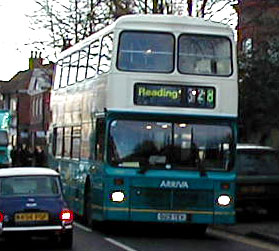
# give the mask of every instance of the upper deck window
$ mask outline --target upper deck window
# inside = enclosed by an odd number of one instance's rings
[[[174,35],[167,33],[144,32],[130,31],[126,31],[121,33],[118,54],[118,59],[117,66],[119,70],[129,71],[146,72],[161,72],[165,73],[172,72],[174,68]]]
[[[184,34],[179,37],[178,54],[178,69],[181,73],[188,74],[204,75],[223,76],[228,76],[232,74],[232,51],[231,44],[229,39],[224,37],[210,36],[191,34]]]
[[[98,70],[98,74],[101,74],[109,72],[111,66],[112,56],[113,44],[114,34],[112,33],[109,34],[103,37],[101,44],[100,61]]]

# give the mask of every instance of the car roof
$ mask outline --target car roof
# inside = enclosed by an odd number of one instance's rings
[[[239,150],[277,150],[274,148],[269,146],[265,146],[253,144],[238,143],[236,146],[236,149]]]
[[[35,167],[12,167],[10,168],[1,168],[0,171],[0,177],[19,176],[27,176],[32,175],[36,176],[39,175],[43,175],[58,176],[59,175],[56,171],[49,168]]]

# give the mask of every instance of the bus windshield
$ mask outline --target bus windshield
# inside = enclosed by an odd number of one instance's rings
[[[225,125],[219,125],[192,123],[177,123],[145,121],[113,120],[110,125],[109,150],[109,161],[113,166],[124,167],[137,167],[146,166],[150,168],[184,169],[191,170],[197,170],[197,163],[202,160],[202,165],[205,170],[227,170],[230,162],[230,153],[232,138],[232,127]]]
[[[120,40],[118,58],[118,69],[126,71],[156,72],[163,72],[167,73],[173,71],[174,67],[174,35],[167,33],[143,32],[138,32],[126,31],[121,33]]]

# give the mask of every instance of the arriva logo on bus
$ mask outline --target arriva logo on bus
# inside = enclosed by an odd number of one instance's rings
[[[189,187],[188,182],[186,181],[180,181],[166,180],[162,180],[160,186],[160,188],[171,188],[188,189]]]

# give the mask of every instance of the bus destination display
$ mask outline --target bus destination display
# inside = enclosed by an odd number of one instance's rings
[[[134,102],[136,105],[159,106],[185,107],[198,108],[204,108],[213,109],[215,106],[215,88],[211,87],[191,86],[175,86],[154,84],[136,83],[134,89]]]

